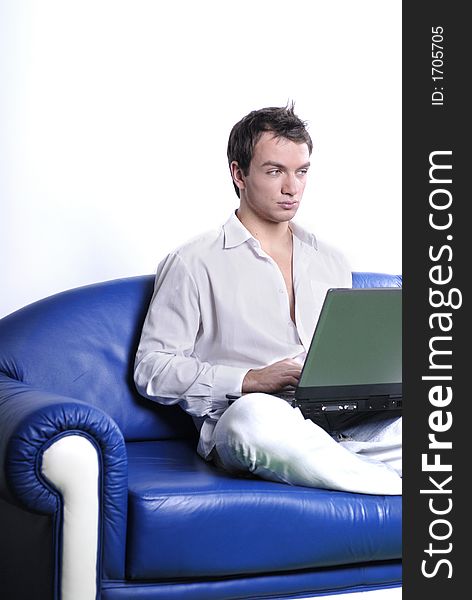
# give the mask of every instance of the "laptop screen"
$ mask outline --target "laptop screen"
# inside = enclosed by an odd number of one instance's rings
[[[317,387],[321,397],[325,392],[325,388],[333,388],[334,396],[352,392],[351,388],[360,390],[362,394],[372,385],[381,393],[391,393],[391,388],[401,389],[402,373],[402,288],[371,288],[369,289],[330,289],[327,294],[303,369],[298,387],[303,397],[303,390],[310,390],[309,397],[318,396]],[[337,395],[336,388],[342,390]]]

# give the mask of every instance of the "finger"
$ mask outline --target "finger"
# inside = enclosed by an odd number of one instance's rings
[[[295,377],[299,378],[301,373],[301,369],[297,369],[294,368],[287,370],[284,373],[284,375],[288,376]]]
[[[297,386],[298,382],[298,378],[288,376],[290,377],[285,377],[282,379],[281,379],[279,383],[284,387],[291,386]]]

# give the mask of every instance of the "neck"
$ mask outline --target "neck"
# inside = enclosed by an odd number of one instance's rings
[[[256,239],[260,242],[263,249],[274,247],[291,241],[291,236],[290,221],[278,222],[273,222],[260,219],[255,214],[244,211],[240,208],[236,211],[236,215],[241,222],[252,235]]]

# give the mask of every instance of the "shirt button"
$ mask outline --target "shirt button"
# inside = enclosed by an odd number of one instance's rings
[[[285,293],[284,289],[279,289],[279,293],[283,293],[281,294]]]

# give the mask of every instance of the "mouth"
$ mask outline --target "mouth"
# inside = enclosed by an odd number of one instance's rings
[[[297,201],[284,201],[276,203],[279,205],[277,206],[279,206],[285,210],[290,210],[298,207],[299,202]]]

